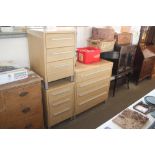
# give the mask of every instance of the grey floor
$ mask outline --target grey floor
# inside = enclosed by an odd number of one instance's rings
[[[59,124],[51,128],[58,129],[94,129],[96,128],[106,121],[114,116],[121,111],[140,98],[152,90],[155,89],[155,79],[149,80],[150,79],[146,79],[139,83],[140,84],[136,86],[135,84],[131,83],[130,84],[130,89],[127,89],[127,87],[125,84],[117,88],[115,97],[112,97],[112,92],[110,89],[109,97],[106,103],[102,103],[93,108],[88,110],[77,116],[76,117],[76,118],[72,120],[70,119],[66,120]]]

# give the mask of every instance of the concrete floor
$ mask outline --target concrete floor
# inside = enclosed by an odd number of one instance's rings
[[[134,102],[152,90],[155,89],[155,79],[150,80],[146,79],[139,83],[140,84],[136,86],[135,84],[131,83],[130,84],[130,89],[127,89],[127,87],[125,84],[121,86],[117,87],[116,93],[115,97],[112,97],[112,90],[110,89],[109,97],[106,103],[102,103],[80,114],[74,119],[73,120],[69,119],[64,121],[53,127],[51,128],[58,129],[94,129],[101,125],[101,124],[105,122],[120,112]]]

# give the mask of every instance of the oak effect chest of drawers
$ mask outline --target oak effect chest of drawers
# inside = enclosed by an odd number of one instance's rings
[[[111,62],[104,60],[100,61],[100,62],[87,65],[79,63],[79,62],[76,63],[75,74],[75,114],[78,114],[100,103],[106,100],[108,97],[110,82],[111,75],[112,71],[112,66],[113,66],[112,62]]]
[[[45,83],[45,88],[48,89],[48,83],[57,80],[68,77],[72,77],[74,73],[74,66],[75,60],[74,62],[75,51],[76,39],[76,35],[74,31],[55,31],[35,30],[30,30],[29,29],[28,34],[29,52],[31,68],[32,69],[42,77]]]
[[[0,90],[0,128],[14,128],[18,129],[31,128],[43,128],[44,126],[43,117],[41,88],[41,79],[39,76],[32,72],[30,72],[29,77],[26,79],[7,84],[1,85]]]
[[[46,123],[48,127],[48,128],[60,122],[73,116],[74,110],[74,82],[71,82],[67,79],[63,79],[61,80],[60,80],[50,83],[50,87],[48,90],[44,90],[44,97],[46,113]]]

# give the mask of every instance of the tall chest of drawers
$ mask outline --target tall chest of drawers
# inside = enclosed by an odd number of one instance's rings
[[[100,103],[106,100],[108,97],[110,82],[111,75],[112,71],[112,66],[114,65],[110,62],[105,60],[103,60],[100,62],[87,65],[76,62],[75,75],[75,114],[78,114]]]
[[[55,31],[35,30],[30,30],[29,29],[28,34],[29,52],[31,69],[32,69],[42,77],[43,77],[45,84],[45,88],[48,89],[48,83],[54,81],[64,78],[68,77],[72,77],[74,73],[74,65],[75,61],[74,59],[75,53],[76,37],[76,33],[73,31]]]
[[[42,128],[44,127],[43,114],[42,100],[41,89],[41,78],[37,75],[35,73],[31,73],[28,78],[23,80],[3,85],[0,88],[0,128],[14,128],[18,129],[31,128]]]

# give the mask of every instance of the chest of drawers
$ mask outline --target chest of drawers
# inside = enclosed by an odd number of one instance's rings
[[[31,73],[28,78],[23,80],[3,85],[0,88],[0,128],[22,128],[20,129],[27,128],[43,128],[44,124],[43,119],[42,100],[41,89],[41,78],[34,73]]]
[[[43,77],[45,84],[46,89],[48,89],[48,83],[57,80],[68,77],[72,77],[74,73],[74,68],[75,60],[74,62],[75,51],[76,39],[76,35],[74,31],[55,31],[35,30],[30,30],[29,29],[28,34],[29,52],[31,68],[42,77]]]
[[[75,87],[75,114],[78,114],[100,103],[106,100],[108,96],[110,81],[110,79],[112,71],[112,63],[105,60],[101,60],[103,61],[96,63],[87,65],[79,63],[76,64],[75,73],[75,82],[76,80]]]
[[[50,87],[48,90],[44,90],[45,105],[46,113],[46,120],[47,120],[46,124],[50,127],[60,122],[73,116],[74,110],[74,82],[70,82],[70,81],[66,79],[61,79],[63,80],[56,81],[52,83],[50,83]]]

